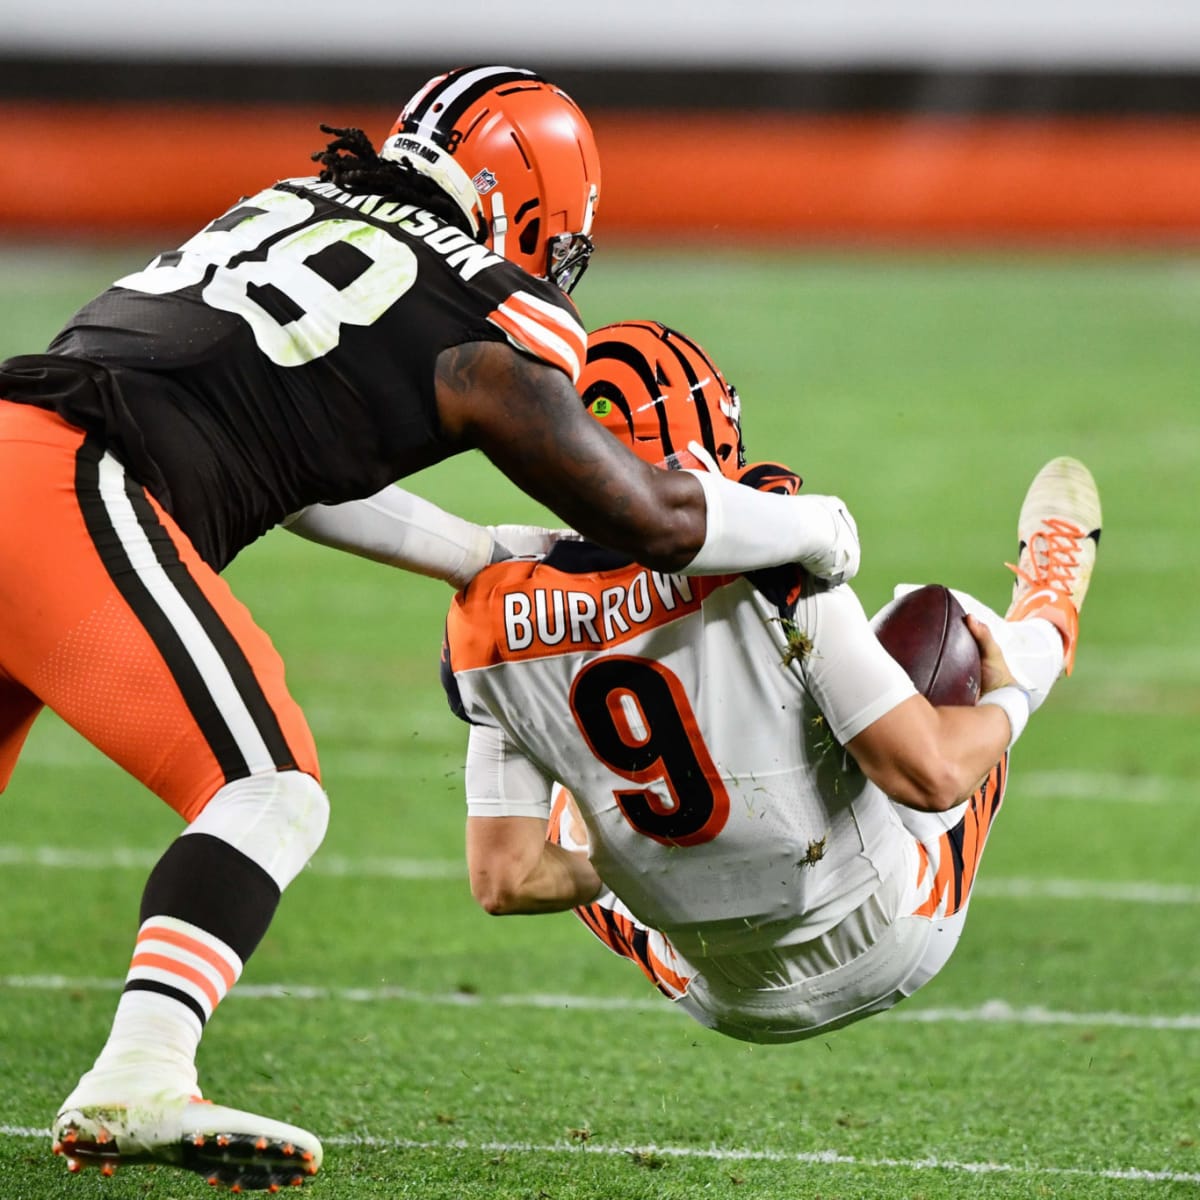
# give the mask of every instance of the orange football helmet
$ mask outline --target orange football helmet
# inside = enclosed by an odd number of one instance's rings
[[[589,336],[586,362],[577,385],[588,411],[645,461],[673,468],[709,468],[701,456],[688,448],[697,444],[726,476],[736,479],[745,461],[741,432],[740,400],[735,388],[728,384],[717,366],[698,344],[665,325],[651,321],[625,321],[599,328]]]
[[[569,293],[585,270],[593,248],[591,228],[599,198],[600,168],[594,137],[587,119],[566,93],[530,70],[500,66],[459,68],[430,79],[407,103],[392,128],[380,156],[407,162],[451,193],[471,221],[482,243],[535,275],[554,281]]]

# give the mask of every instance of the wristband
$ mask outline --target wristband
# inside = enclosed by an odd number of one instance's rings
[[[1022,733],[1028,720],[1031,710],[1030,695],[1016,685],[1008,685],[986,693],[979,698],[978,705],[990,704],[1002,708],[1008,717],[1011,733],[1006,749],[1010,749]]]

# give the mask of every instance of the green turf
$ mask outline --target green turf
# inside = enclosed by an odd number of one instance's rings
[[[791,461],[813,489],[842,494],[858,516],[865,554],[858,589],[871,610],[898,580],[955,582],[1003,605],[1016,510],[1031,473],[1052,454],[1075,453],[1093,466],[1104,496],[1106,528],[1076,671],[1032,722],[1015,754],[1010,796],[990,842],[963,944],[939,979],[897,1012],[797,1047],[752,1047],[714,1037],[682,1018],[568,916],[494,920],[473,907],[462,869],[461,727],[444,708],[436,668],[446,590],[273,533],[243,554],[227,575],[281,649],[317,737],[335,814],[325,846],[285,898],[275,925],[200,1050],[208,1093],[314,1127],[327,1141],[327,1165],[312,1196],[612,1200],[660,1197],[878,1199],[1195,1197],[1200,1189],[1200,854],[1200,632],[1195,497],[1200,444],[1200,266],[1189,256],[1040,257],[714,254],[697,249],[683,256],[602,253],[578,296],[590,327],[622,317],[657,316],[700,339],[742,391],[749,453]],[[171,838],[177,819],[51,717],[41,719],[6,797],[0,869],[6,932],[0,997],[0,1194],[6,1200],[208,1196],[202,1180],[150,1168],[72,1180],[35,1135],[102,1042],[127,959],[146,862]],[[0,354],[39,350],[78,302],[147,255],[4,251]],[[468,517],[515,521],[545,516],[474,454],[421,474],[410,486]],[[1062,896],[1062,884],[1101,888],[1091,900]],[[1143,899],[1116,898],[1119,883]]]

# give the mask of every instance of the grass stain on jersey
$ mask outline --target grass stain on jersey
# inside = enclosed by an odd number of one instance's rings
[[[808,866],[814,866],[824,858],[827,845],[827,835],[818,839],[810,840],[805,855],[800,859],[797,865],[802,868]]]
[[[781,661],[785,667],[795,662],[803,662],[811,655],[813,648],[813,639],[797,625],[795,621],[790,618],[783,617],[778,619],[785,635],[786,642]]]

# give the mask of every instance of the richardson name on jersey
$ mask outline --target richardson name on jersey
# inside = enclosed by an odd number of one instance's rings
[[[529,586],[503,594],[503,648],[510,654],[563,651],[621,641],[700,607],[700,598],[694,595],[690,578],[642,570],[623,582],[603,588],[598,581],[592,589],[546,586]]]
[[[474,240],[464,231],[443,221],[415,204],[394,202],[377,195],[350,193],[330,183],[303,182],[303,189],[323,197],[382,223],[391,224],[423,242],[443,256],[449,266],[469,283],[480,271],[506,261]]]

